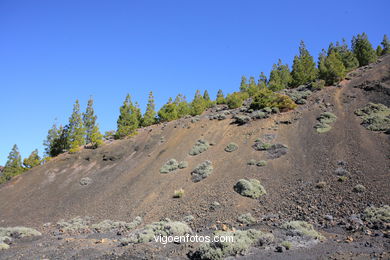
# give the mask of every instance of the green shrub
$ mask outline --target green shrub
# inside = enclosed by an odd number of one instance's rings
[[[130,234],[127,238],[121,239],[122,245],[127,245],[130,243],[145,243],[154,241],[156,236],[184,236],[187,234],[192,234],[192,230],[186,223],[177,221],[172,221],[169,219],[165,219],[165,220],[146,225],[144,228],[135,231]]]
[[[75,232],[84,231],[89,229],[90,222],[90,218],[88,217],[83,218],[79,217],[76,217],[68,221],[62,220],[60,220],[57,224],[57,228],[63,231],[64,232]]]
[[[265,151],[271,148],[272,144],[268,143],[264,143],[260,140],[256,140],[254,145],[252,146],[255,150],[260,151]]]
[[[358,183],[355,187],[354,185],[353,191],[357,193],[362,193],[366,191],[366,189],[363,185],[359,184]]]
[[[323,89],[325,86],[325,81],[321,79],[318,79],[316,80],[310,84],[310,88],[314,91]]]
[[[254,159],[250,159],[252,160],[249,160],[247,164],[250,165],[256,165],[256,160]]]
[[[382,104],[369,103],[364,107],[355,111],[355,114],[359,116],[363,119],[362,125],[367,129],[373,131],[385,131],[389,129],[390,129],[390,108]]]
[[[259,91],[257,95],[253,97],[253,100],[250,106],[251,109],[257,110],[262,109],[266,107],[275,107],[281,110],[288,110],[295,109],[296,105],[290,97],[277,93],[271,91],[271,90],[267,89],[263,89]]]
[[[91,225],[91,228],[97,231],[98,232],[110,231],[115,230],[131,230],[133,229],[142,223],[142,218],[138,216],[133,220],[133,221],[129,223],[122,221],[120,221],[104,220],[98,223]]]
[[[179,164],[176,159],[171,159],[165,163],[160,169],[160,173],[169,173],[179,168]]]
[[[325,112],[321,114],[317,119],[319,121],[315,126],[317,132],[320,133],[324,133],[329,131],[332,127],[330,124],[334,123],[337,119],[337,116],[330,112]]]
[[[224,150],[227,152],[232,152],[237,150],[238,149],[238,145],[232,142],[231,144],[230,142]]]
[[[42,234],[40,232],[34,229],[26,227],[5,227],[7,228],[0,227],[0,237],[19,237],[24,238],[22,237],[41,236]]]
[[[5,250],[9,249],[10,246],[8,244],[4,243],[0,243],[0,252],[1,250]]]
[[[365,209],[363,215],[363,219],[374,224],[390,223],[390,206],[388,205],[386,205],[382,207],[376,207],[372,206]]]
[[[176,190],[175,189],[174,193],[173,197],[175,198],[179,198],[183,197],[184,193],[184,189],[180,188],[182,189]]]
[[[209,143],[205,140],[200,139],[200,140],[197,141],[190,151],[189,154],[193,156],[197,155],[209,149]]]
[[[266,113],[260,110],[257,110],[253,112],[250,115],[250,117],[253,119],[261,119],[266,118],[269,116]]]
[[[258,161],[256,165],[260,167],[262,166],[266,166],[267,165],[267,161],[263,160],[260,160],[259,163]]]
[[[292,248],[292,243],[289,241],[284,241],[281,243],[281,247],[282,246],[288,250]]]
[[[194,259],[198,259],[219,260],[224,258],[230,256],[244,255],[249,248],[255,246],[263,246],[268,244],[274,240],[274,236],[270,233],[267,233],[252,229],[244,230],[239,230],[231,232],[225,231],[219,231],[215,232],[215,236],[233,236],[234,242],[215,242],[202,244],[193,256]]]
[[[256,220],[251,214],[252,213],[248,213],[240,215],[237,219],[238,222],[244,224],[253,224],[257,221]]]
[[[346,176],[339,176],[338,181],[340,182],[344,182],[349,178]]]
[[[324,240],[326,238],[323,236],[318,232],[314,229],[313,225],[304,221],[291,221],[284,223],[281,227],[281,228],[287,230],[289,235],[307,236],[316,239]]]
[[[183,169],[188,167],[188,162],[186,161],[182,161],[178,164],[178,168],[181,169]]]
[[[197,166],[191,173],[193,182],[198,182],[206,178],[212,173],[213,169],[212,162],[208,160],[198,165]]]
[[[265,194],[266,194],[266,191],[262,185],[261,185],[259,180],[253,179],[245,180],[247,179],[240,179],[234,186],[234,190],[238,193],[243,196],[248,197],[255,199],[256,199]]]
[[[249,96],[248,93],[244,92],[235,92],[231,94],[228,94],[226,98],[226,103],[230,109],[233,109],[241,107],[243,105],[243,101],[250,97]]]
[[[244,115],[236,115],[234,116],[235,122],[236,124],[241,125],[248,123],[251,119],[251,117]]]

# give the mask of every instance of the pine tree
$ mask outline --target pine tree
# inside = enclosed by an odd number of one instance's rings
[[[185,116],[190,114],[191,110],[190,106],[187,101],[185,96],[181,94],[178,94],[175,99],[174,104],[176,105],[177,117],[180,118],[181,118]]]
[[[292,80],[290,70],[287,64],[283,65],[281,60],[279,59],[277,64],[274,64],[271,73],[270,72],[269,88],[274,91],[277,91],[288,88],[288,87]]]
[[[98,125],[96,123],[97,117],[94,113],[93,105],[94,101],[93,102],[92,96],[88,101],[87,107],[85,113],[83,113],[83,121],[86,133],[86,138],[85,136],[86,142],[87,144],[91,144],[95,148],[102,144],[102,140],[103,136],[100,132]]]
[[[247,92],[248,89],[247,78],[244,76],[241,77],[240,90],[242,92]]]
[[[219,104],[225,104],[226,102],[223,92],[220,88],[217,93],[216,99],[216,103]]]
[[[339,55],[347,72],[351,71],[359,66],[359,62],[352,51],[349,49],[348,45],[345,40],[346,39],[342,39],[342,44],[341,46],[339,42],[336,42],[336,45],[333,45],[333,43],[330,44],[328,50],[327,55],[328,55],[333,51],[337,52]]]
[[[379,45],[378,45],[376,49],[376,53],[378,57],[382,55],[383,51],[382,47]]]
[[[206,103],[202,95],[201,95],[199,90],[197,90],[194,97],[193,101],[191,103],[191,115],[193,115],[193,116],[202,114],[205,110],[207,106],[206,107]]]
[[[156,115],[154,97],[152,91],[150,91],[147,105],[146,110],[143,117],[142,124],[145,127],[155,124],[156,120]]]
[[[48,156],[52,156],[52,148],[56,139],[60,138],[59,137],[58,131],[56,123],[54,123],[51,129],[49,129],[46,139],[45,139],[43,144],[45,148],[45,155]]]
[[[15,144],[12,149],[8,156],[8,159],[3,170],[3,175],[1,176],[0,183],[2,183],[9,180],[13,177],[22,173],[23,171],[22,164],[22,160],[17,145]]]
[[[303,41],[301,41],[299,49],[299,56],[295,56],[294,58],[291,75],[292,77],[292,81],[291,86],[293,87],[297,87],[301,85],[307,84],[311,82],[316,79],[317,75],[317,71],[313,57],[310,54],[306,48],[306,47]]]
[[[247,90],[246,92],[250,95],[248,96],[253,96],[258,92],[259,88],[255,81],[255,79],[252,75],[249,80],[249,84],[248,85]]]
[[[265,72],[261,72],[260,76],[259,74],[258,84],[257,82],[258,89],[266,88],[267,86],[267,78],[265,74],[263,73]]]
[[[173,102],[171,97],[170,97],[167,103],[163,106],[161,108],[158,112],[159,121],[162,122],[167,122],[178,119],[179,118],[177,109],[177,105]]]
[[[352,50],[359,62],[359,66],[364,66],[375,61],[376,61],[377,57],[376,53],[368,39],[368,37],[366,33],[362,33],[362,35],[358,34],[358,35],[353,37],[352,42]]]
[[[30,169],[41,164],[42,162],[42,161],[38,153],[38,151],[36,148],[29,156],[29,157],[24,159],[23,162],[23,164],[26,169]]]
[[[325,51],[323,49],[323,51],[319,56],[319,78],[325,80],[325,84],[332,85],[340,81],[345,77],[346,73],[345,67],[339,54],[337,51],[333,50],[331,52],[328,56],[325,55]]]
[[[140,123],[140,112],[139,108],[134,105],[131,100],[131,96],[128,94],[123,104],[120,108],[120,113],[119,117],[117,121],[117,130],[116,134],[117,134],[116,138],[123,138],[130,135],[134,134],[137,128],[139,127]]]
[[[390,53],[390,42],[387,35],[385,34],[381,43],[383,47],[383,51],[382,51],[381,55],[384,55]]]
[[[50,154],[48,154],[52,157],[54,157],[70,149],[69,134],[69,126],[67,125],[64,127],[61,125],[57,131],[56,137],[53,141],[50,148]]]
[[[209,94],[207,90],[205,90],[203,95],[203,99],[207,102],[211,101]]]
[[[79,102],[80,101],[76,100],[71,117],[69,119],[69,144],[70,148],[69,152],[76,152],[79,148],[81,146],[85,144],[85,129],[80,111],[80,107]]]

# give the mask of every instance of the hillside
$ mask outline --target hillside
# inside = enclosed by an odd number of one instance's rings
[[[102,233],[86,235],[81,231],[74,234],[58,231],[57,222],[78,217],[91,217],[94,223],[107,219],[131,222],[139,215],[145,225],[165,218],[181,221],[190,214],[195,218],[188,224],[194,232],[207,234],[216,229],[246,229],[251,228],[272,232],[277,238],[280,231],[280,226],[287,221],[302,220],[312,224],[327,240],[313,244],[297,242],[300,246],[281,253],[274,251],[279,242],[271,243],[263,249],[253,247],[244,259],[288,257],[294,259],[309,259],[314,254],[337,258],[349,257],[363,259],[381,255],[389,258],[388,222],[385,228],[371,228],[361,215],[367,207],[390,205],[390,148],[389,135],[383,132],[371,131],[362,126],[362,119],[353,113],[370,103],[380,103],[390,107],[390,54],[375,63],[351,72],[348,77],[337,86],[331,86],[312,93],[305,103],[293,111],[271,114],[266,118],[250,121],[241,125],[235,123],[234,115],[246,115],[243,109],[227,110],[223,105],[212,108],[198,118],[186,118],[140,129],[137,135],[129,139],[109,141],[97,150],[85,149],[74,154],[62,154],[43,165],[36,167],[0,186],[0,227],[25,226],[37,229],[43,235],[33,239],[22,239],[12,244],[9,250],[0,251],[0,259],[25,259],[41,257],[58,258],[115,258],[138,257],[142,258],[185,257],[188,252],[196,250],[197,246],[185,244],[164,246],[153,243],[132,244],[120,247],[116,233],[107,233],[108,242],[94,243],[103,237]],[[233,189],[239,179],[259,179],[267,193],[256,200],[241,195]],[[318,122],[317,118],[324,112],[331,112],[338,117],[328,132],[319,134],[314,127]],[[207,160],[212,162],[213,172],[200,182],[192,182],[191,172],[196,166]],[[174,158],[178,161],[188,161],[188,167],[164,174],[159,169],[169,160]],[[262,143],[283,144],[284,151],[259,151],[253,148],[258,138]],[[195,156],[189,155],[189,151],[200,138],[212,144],[207,150]],[[248,225],[237,223],[237,216],[250,212],[256,221]],[[251,159],[268,161],[266,166],[247,165]],[[225,147],[232,142],[238,145],[238,150],[226,153]],[[182,188],[185,192],[183,198],[173,198],[174,191]],[[209,119],[227,111],[225,120]],[[357,184],[364,185],[365,191],[356,192]],[[81,186],[80,181],[86,177],[89,183]],[[345,179],[340,180],[340,175],[347,175]]]

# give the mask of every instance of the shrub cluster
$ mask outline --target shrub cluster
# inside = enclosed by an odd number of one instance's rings
[[[191,149],[189,152],[190,155],[194,156],[199,154],[207,150],[208,150],[209,146],[210,146],[208,142],[205,140],[199,139]]]
[[[259,180],[253,179],[245,180],[247,179],[240,179],[234,186],[234,190],[238,193],[243,196],[248,197],[255,199],[256,199],[265,194],[266,194],[266,191],[262,185],[261,185]]]
[[[213,169],[212,162],[208,160],[198,165],[191,173],[193,182],[198,182],[206,178],[212,173]]]
[[[258,110],[267,107],[271,108],[272,107],[278,108],[280,110],[285,111],[293,109],[297,108],[296,107],[296,105],[293,100],[289,97],[288,96],[277,93],[274,92],[268,89],[263,89],[257,93],[258,94],[253,97],[253,100],[250,106],[251,109]]]
[[[303,236],[307,236],[316,239],[324,240],[326,238],[325,237],[315,230],[312,224],[308,223],[304,221],[292,221],[284,223],[281,227],[281,228],[287,230],[287,234],[289,235],[296,236],[294,235]]]
[[[325,112],[321,114],[317,119],[319,121],[314,127],[318,133],[323,133],[328,132],[332,128],[331,124],[335,122],[337,120],[337,116],[330,112]]]
[[[390,129],[390,108],[382,104],[369,103],[364,107],[355,111],[355,114],[359,116],[363,119],[362,125],[367,129],[373,131],[386,131]]]
[[[226,146],[224,150],[227,152],[232,152],[238,150],[238,146],[237,144],[232,142],[233,143],[230,143]]]

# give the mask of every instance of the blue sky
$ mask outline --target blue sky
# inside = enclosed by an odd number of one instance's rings
[[[22,156],[26,158],[33,149],[38,148],[42,155],[43,149],[42,143],[56,117],[61,124],[66,124],[75,100],[79,99],[83,110],[91,94],[95,101],[95,109],[102,132],[115,129],[120,106],[128,92],[144,111],[149,90],[154,92],[157,107],[163,105],[170,97],[182,92],[191,100],[196,90],[208,90],[213,98],[220,87],[226,93],[238,90],[241,75],[258,76],[262,70],[268,75],[273,63],[279,58],[290,65],[297,51],[300,39],[304,40],[310,52],[316,57],[322,48],[326,48],[330,42],[346,38],[349,43],[353,35],[366,31],[375,48],[379,44],[385,34],[389,34],[390,23],[388,18],[389,0],[378,1],[250,1],[246,0],[200,1],[167,0],[89,1],[40,1],[0,0],[0,165],[4,165],[9,152],[15,143],[19,146]]]

